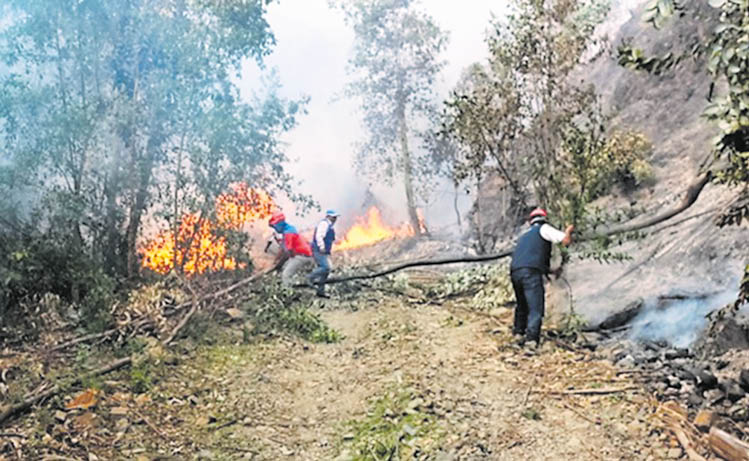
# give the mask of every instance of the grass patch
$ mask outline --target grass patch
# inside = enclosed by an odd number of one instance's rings
[[[425,404],[424,400],[410,390],[389,390],[384,396],[378,398],[371,403],[370,410],[364,418],[347,422],[341,446],[341,455],[346,454],[351,461],[373,461],[387,459],[411,459],[435,451],[443,435],[437,425],[435,416],[427,408],[432,404]]]

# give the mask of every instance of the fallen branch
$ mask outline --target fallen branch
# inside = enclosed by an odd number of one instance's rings
[[[629,386],[621,388],[609,388],[587,389],[575,389],[563,391],[551,391],[550,393],[554,394],[571,395],[602,395],[618,393],[633,390],[640,389],[636,386]]]
[[[47,353],[55,352],[82,343],[111,336],[117,333],[121,329],[115,328],[99,333],[94,333],[76,338],[66,342],[57,345],[45,351]],[[142,319],[135,323],[135,330],[153,323],[150,319]]]
[[[33,406],[33,405],[57,394],[63,390],[62,386],[56,384],[42,392],[27,394],[22,402],[5,408],[0,414],[0,426],[13,417],[24,412]],[[100,376],[130,365],[132,361],[132,357],[124,357],[86,374],[82,377],[74,380],[70,385],[74,386],[78,385],[83,381],[91,378]],[[162,341],[162,345],[167,346],[175,339],[197,310],[198,310],[201,300],[207,299],[218,296],[217,294],[199,299],[191,288],[193,298],[191,310],[187,313],[172,331],[166,339]],[[252,282],[265,275],[275,269],[275,267],[247,278],[221,291],[226,293]]]
[[[696,452],[688,437],[684,431],[676,424],[672,424],[671,428],[675,435],[677,439],[686,453],[692,461],[706,461],[706,459]]]
[[[709,432],[709,436],[708,440],[711,448],[716,454],[729,461],[749,461],[749,445],[741,441],[727,433],[713,426]]]

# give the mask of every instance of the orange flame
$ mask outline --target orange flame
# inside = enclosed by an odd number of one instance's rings
[[[233,192],[220,195],[216,201],[217,224],[193,213],[187,213],[183,215],[178,228],[176,239],[173,231],[164,231],[139,250],[142,256],[141,266],[162,274],[168,274],[176,266],[181,268],[186,274],[190,275],[243,268],[245,264],[238,264],[234,258],[227,256],[226,238],[215,234],[217,229],[240,230],[244,224],[270,216],[274,206],[271,197],[263,191],[250,188],[244,183],[237,183],[230,186]]]
[[[346,233],[342,241],[336,243],[334,247],[337,250],[346,250],[368,246],[387,239],[410,236],[414,235],[413,230],[409,224],[404,224],[397,228],[390,227],[382,222],[382,218],[379,209],[373,206],[367,212],[366,219],[362,218],[356,218],[356,222]]]

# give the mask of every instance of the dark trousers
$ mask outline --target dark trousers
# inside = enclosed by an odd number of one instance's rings
[[[542,320],[544,313],[544,306],[545,300],[544,295],[543,274],[540,270],[529,268],[519,268],[511,271],[511,279],[516,298],[517,304],[515,310],[513,332],[514,334],[525,335],[526,340],[539,342],[540,334]]]

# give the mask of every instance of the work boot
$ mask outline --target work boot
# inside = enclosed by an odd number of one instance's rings
[[[538,342],[530,340],[528,340],[522,347],[524,355],[529,356],[533,356],[537,355],[539,350],[539,346]]]

